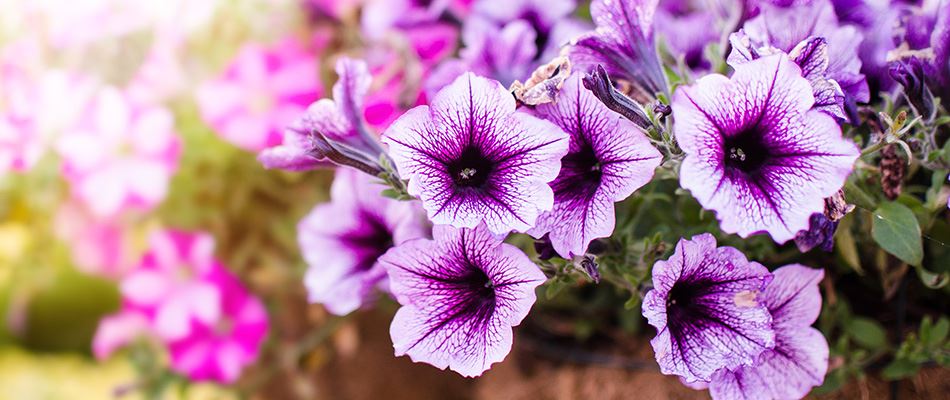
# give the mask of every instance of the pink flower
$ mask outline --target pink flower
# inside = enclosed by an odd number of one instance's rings
[[[120,287],[123,300],[122,310],[101,320],[93,342],[93,352],[101,360],[139,336],[150,335],[166,346],[170,353],[171,368],[193,380],[212,380],[225,383],[233,382],[238,378],[243,367],[255,361],[268,329],[267,314],[262,302],[246,290],[239,281],[213,257],[214,240],[207,234],[164,231],[153,234],[150,238],[150,249],[136,270],[122,280]]]
[[[241,285],[239,281],[224,270],[219,270],[214,279],[221,294],[220,305],[222,314],[220,318],[212,322],[192,319],[190,332],[187,336],[168,342],[171,355],[172,369],[185,375],[192,380],[210,380],[225,383],[234,382],[240,375],[242,369],[256,360],[259,350],[268,331],[268,323],[266,311],[261,301],[252,295]]]
[[[202,85],[196,94],[202,117],[225,140],[246,150],[255,152],[280,144],[284,127],[292,122],[296,116],[302,113],[309,104],[320,97],[322,90],[318,75],[318,63],[306,48],[293,38],[288,38],[268,49],[255,44],[246,45],[221,76]]]
[[[111,278],[119,278],[131,269],[135,263],[131,238],[122,223],[115,219],[102,219],[94,217],[81,205],[73,200],[61,205],[54,218],[55,232],[59,238],[69,243],[73,261],[78,269],[86,273]]]
[[[213,323],[221,317],[221,295],[218,285],[214,280],[223,269],[213,255],[214,243],[213,238],[206,234],[194,234],[172,231],[163,231],[152,234],[149,239],[149,249],[137,269],[124,278],[119,285],[123,299],[130,308],[144,311],[151,316],[153,329],[161,338],[178,339],[189,335],[193,319],[208,324]]]
[[[142,107],[130,103],[124,94],[110,87],[100,91],[93,105],[77,130],[68,133],[58,140],[56,147],[63,160],[64,174],[71,184],[73,195],[87,206],[97,217],[113,217],[126,208],[148,209],[158,204],[166,195],[169,181],[176,169],[180,151],[180,140],[174,132],[173,115],[167,109],[156,107]]]

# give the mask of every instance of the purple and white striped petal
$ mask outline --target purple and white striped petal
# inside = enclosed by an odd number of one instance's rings
[[[642,313],[657,330],[657,335],[651,342],[662,373],[681,376],[686,382],[707,381],[721,368],[734,369],[740,366],[753,364],[759,354],[775,346],[775,334],[772,328],[772,318],[761,300],[760,294],[772,278],[765,266],[749,261],[742,253],[731,247],[716,247],[715,237],[707,233],[688,239],[681,239],[669,260],[656,262],[652,272],[654,288],[644,296]]]
[[[590,67],[602,64],[613,79],[623,79],[636,85],[649,97],[667,90],[667,84],[656,51],[653,33],[654,16],[659,0],[595,0],[591,5],[591,13],[597,27],[595,31],[577,38],[572,44],[570,58],[576,65]]]
[[[529,234],[538,238],[548,233],[555,250],[567,259],[584,254],[590,242],[597,238],[610,236],[615,225],[614,203],[623,200],[649,181],[662,158],[637,125],[610,110],[581,84],[581,74],[574,74],[565,83],[556,102],[539,105],[535,110],[536,115],[557,125],[570,135],[569,152],[563,159],[559,176],[550,184],[554,191],[554,209],[543,214]]]
[[[375,290],[385,288],[385,272],[378,264],[377,259],[393,246],[409,240],[428,236],[428,229],[421,209],[416,202],[403,202],[385,198],[380,193],[386,187],[374,182],[372,177],[349,168],[339,168],[331,188],[332,202],[316,206],[298,225],[298,239],[303,255],[309,267],[303,280],[307,288],[309,301],[323,304],[332,314],[345,315],[373,300]]]
[[[811,214],[824,211],[824,200],[842,187],[859,153],[854,143],[842,137],[840,128],[832,117],[811,108],[814,102],[811,85],[801,76],[799,68],[783,54],[777,54],[735,66],[735,74],[730,78],[713,74],[701,78],[694,85],[678,88],[672,103],[675,137],[686,155],[680,171],[680,185],[691,191],[704,208],[716,211],[722,230],[745,237],[760,232],[768,232],[777,243],[783,243],[793,238],[798,231],[807,229]]]
[[[545,275],[518,248],[500,242],[482,225],[474,229],[459,229],[448,226],[437,226],[434,230],[435,240],[420,239],[405,243],[390,250],[379,260],[389,274],[392,293],[402,306],[395,315],[390,330],[396,356],[407,355],[415,362],[425,362],[442,369],[449,368],[466,377],[479,376],[494,363],[502,361],[510,351],[512,344],[512,328],[523,320],[535,301],[535,288],[545,281]]]
[[[817,286],[823,277],[823,270],[810,268],[796,264],[780,268],[773,272],[774,278],[763,293],[762,299],[772,315],[775,332],[775,348],[762,353],[754,365],[742,367],[733,371],[721,370],[714,375],[708,386],[713,399],[784,399],[803,398],[812,388],[821,384],[828,369],[829,346],[822,333],[810,326],[817,318],[821,308],[821,297]]]
[[[428,106],[419,106],[408,111],[390,126],[383,138],[402,177],[409,180],[408,191],[421,199],[431,221],[435,224],[445,224],[457,227],[473,228],[483,221],[493,233],[506,233],[512,230],[526,231],[534,225],[539,214],[553,207],[553,192],[547,183],[557,177],[561,158],[567,153],[568,135],[549,122],[515,111],[514,97],[497,82],[467,72],[438,93]]]

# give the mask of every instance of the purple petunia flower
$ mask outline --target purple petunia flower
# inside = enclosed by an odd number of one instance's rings
[[[667,91],[667,84],[656,52],[653,34],[653,21],[659,0],[595,0],[591,5],[591,13],[597,26],[595,31],[577,38],[573,43],[570,55],[571,60],[577,65],[591,67],[601,63],[613,78],[623,79],[637,86],[644,95],[652,97],[657,93]]]
[[[814,102],[811,85],[800,74],[800,69],[784,55],[773,55],[736,66],[734,75],[730,78],[714,74],[699,79],[694,85],[677,89],[672,103],[675,137],[686,155],[680,171],[680,185],[689,190],[705,208],[716,211],[723,231],[745,237],[758,232],[767,231],[776,242],[783,243],[793,238],[798,231],[807,229],[810,215],[823,210],[824,200],[842,187],[859,153],[855,144],[844,138],[834,119],[822,112],[811,109]]]
[[[378,258],[392,247],[409,240],[428,236],[428,229],[421,209],[416,202],[398,201],[386,198],[380,194],[385,186],[372,182],[373,177],[347,168],[339,168],[331,188],[332,202],[315,207],[298,225],[298,239],[305,259],[309,265],[304,281],[311,302],[323,304],[332,314],[344,315],[356,310],[373,298],[374,290],[385,285],[385,272],[377,262]]]
[[[652,272],[654,288],[644,296],[642,313],[657,330],[657,335],[651,342],[662,373],[679,375],[687,382],[708,381],[715,372],[723,368],[733,369],[745,365],[751,365],[759,354],[775,346],[775,335],[772,329],[772,319],[766,307],[758,301],[758,295],[773,277],[763,265],[747,260],[741,252],[731,247],[716,247],[715,237],[707,233],[692,238],[680,240],[669,260],[656,262]]]
[[[538,238],[549,232],[550,239],[556,251],[567,259],[584,254],[592,239],[610,236],[615,224],[614,202],[623,200],[649,181],[662,158],[660,154],[649,142],[638,126],[607,108],[589,91],[583,88],[580,74],[574,74],[565,83],[556,102],[539,105],[536,109],[537,115],[557,125],[570,134],[569,152],[562,160],[561,172],[551,185],[554,191],[554,209],[541,215],[530,233]]]
[[[713,399],[784,399],[803,398],[812,388],[821,384],[828,369],[829,346],[822,333],[810,325],[817,319],[821,309],[821,296],[817,287],[824,274],[822,270],[795,264],[782,267],[773,272],[774,278],[761,295],[762,301],[772,315],[775,334],[775,348],[763,352],[752,366],[744,366],[732,371],[723,369],[714,374],[708,386]]]
[[[709,68],[709,64],[703,53],[706,46],[719,40],[720,30],[715,28],[719,22],[716,12],[698,1],[683,0],[677,1],[662,1],[656,13],[656,29],[674,55],[682,55],[687,65],[694,68]]]
[[[480,17],[503,25],[516,20],[523,20],[529,23],[533,30],[541,34],[547,34],[559,22],[567,18],[576,9],[576,0],[477,0],[473,5],[473,12]]]
[[[415,362],[425,362],[442,369],[449,368],[467,377],[479,376],[494,363],[502,361],[510,351],[512,344],[512,328],[523,320],[536,300],[534,289],[545,281],[545,275],[518,248],[501,242],[482,225],[474,229],[458,229],[447,226],[436,226],[434,232],[435,240],[413,240],[390,250],[379,260],[390,276],[391,290],[402,307],[397,311],[390,329],[396,356],[407,355]]]
[[[810,3],[784,8],[761,3],[761,14],[747,22],[741,30],[730,37],[733,48],[727,61],[733,66],[775,53],[786,53],[801,67],[803,76],[812,83],[816,102],[815,107],[841,119],[847,119],[843,107],[854,102],[868,102],[869,90],[864,76],[860,73],[861,63],[857,50],[863,38],[862,34],[853,26],[839,24],[832,5],[826,0],[818,0]]]
[[[906,68],[915,70],[916,78],[925,82],[933,96],[939,97],[944,107],[950,107],[950,1],[931,1],[905,11],[901,32],[903,33],[900,46],[888,53],[887,57],[892,68],[904,64]],[[897,78],[908,93],[908,84],[898,76]],[[932,117],[922,113],[925,118]],[[912,98],[912,92],[907,95]]]
[[[364,170],[372,169],[378,159],[381,149],[374,136],[368,130],[363,120],[363,102],[372,80],[365,62],[342,58],[336,63],[336,69],[339,79],[333,88],[333,100],[325,98],[312,103],[303,114],[284,130],[284,137],[281,145],[267,149],[260,153],[258,159],[267,168],[277,168],[295,171],[311,169],[327,165],[329,161],[351,166]]]
[[[420,198],[432,223],[472,228],[483,222],[493,233],[506,233],[512,230],[525,231],[532,227],[541,212],[550,210],[553,205],[553,191],[547,184],[557,176],[561,158],[567,153],[568,135],[555,125],[524,113],[516,112],[514,98],[498,82],[467,73],[437,94],[428,106],[419,106],[408,111],[389,127],[382,139],[389,147],[400,176],[409,180],[408,192]]]
[[[497,80],[506,87],[516,80],[526,80],[536,66],[534,61],[538,51],[536,44],[537,34],[526,21],[514,20],[501,28],[486,20],[470,19],[466,24],[463,33],[464,48],[460,51],[460,58],[449,60],[439,65],[425,84],[427,93],[431,96],[466,72],[472,72],[478,75]]]

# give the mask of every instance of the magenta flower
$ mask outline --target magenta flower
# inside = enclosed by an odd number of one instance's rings
[[[716,211],[722,231],[746,237],[757,232],[767,231],[776,242],[783,243],[793,238],[798,231],[808,229],[810,214],[823,212],[824,199],[836,193],[843,185],[858,154],[857,146],[841,136],[841,131],[833,118],[817,110],[811,110],[814,100],[809,82],[801,77],[799,68],[784,55],[774,55],[735,66],[735,74],[730,78],[715,74],[702,77],[694,85],[678,88],[672,103],[675,137],[686,155],[680,171],[680,185],[691,192],[704,208]]]
[[[353,162],[361,165],[350,165],[358,168],[362,165],[371,166],[376,164],[382,150],[374,134],[370,133],[363,120],[364,99],[372,81],[365,62],[342,58],[337,62],[336,69],[339,79],[333,88],[333,100],[325,98],[313,103],[284,130],[283,144],[265,150],[259,155],[259,159],[265,167],[292,170],[304,170],[326,165],[330,161],[340,163]]]
[[[579,74],[575,74],[564,83],[556,102],[536,106],[536,115],[553,123],[570,134],[569,152],[562,160],[562,166],[558,177],[550,184],[554,191],[554,209],[541,215],[536,225],[529,233],[536,237],[548,234],[556,251],[566,258],[584,254],[592,239],[610,236],[615,224],[614,203],[628,197],[637,189],[650,181],[662,158],[660,154],[650,143],[640,128],[628,120],[606,108],[592,93],[582,87]]]
[[[805,397],[812,388],[821,384],[828,369],[829,346],[821,332],[811,327],[821,311],[821,296],[817,286],[823,277],[823,271],[796,264],[782,267],[773,272],[774,278],[762,293],[761,300],[772,315],[775,334],[775,347],[762,352],[754,364],[733,370],[723,369],[712,376],[709,388],[713,399],[789,399]]]
[[[591,5],[591,13],[597,26],[597,30],[575,39],[570,55],[572,61],[579,65],[589,67],[603,65],[612,78],[625,80],[637,86],[643,94],[652,97],[657,93],[667,91],[667,85],[656,51],[653,34],[654,16],[659,0],[631,0],[627,1],[609,0],[595,0]]]
[[[213,257],[214,243],[212,236],[172,231],[158,231],[149,236],[149,250],[143,257],[139,267],[121,280],[120,289],[124,301],[131,309],[142,310],[150,316],[155,333],[163,339],[177,339],[190,334],[192,320],[213,323],[221,317],[221,294],[216,282],[211,279],[223,268]]]
[[[224,269],[218,269],[210,279],[215,285],[221,296],[218,305],[222,311],[220,317],[212,322],[192,317],[189,332],[186,336],[171,340],[167,343],[171,356],[171,368],[192,380],[203,381],[207,380],[224,383],[232,383],[240,377],[242,369],[256,360],[260,349],[267,334],[269,324],[263,303],[244,288],[238,280]]]
[[[561,158],[567,153],[568,136],[552,123],[516,111],[514,98],[498,82],[467,73],[438,93],[429,106],[421,106],[411,109],[389,127],[382,139],[390,148],[390,153],[402,177],[409,179],[408,192],[419,197],[432,223],[472,228],[483,221],[493,233],[506,233],[512,230],[525,231],[534,225],[539,214],[553,207],[553,190],[546,184],[557,176]]]
[[[730,247],[716,247],[716,239],[708,233],[679,241],[673,254],[668,260],[655,262],[652,273],[654,288],[645,295],[641,312],[657,330],[657,336],[651,341],[661,373],[679,375],[688,383],[700,381],[707,382],[714,373],[723,368],[732,370],[745,365],[752,365],[760,353],[775,346],[775,333],[772,328],[772,318],[758,296],[772,278],[768,270],[758,263],[749,261],[740,251]]]
[[[174,117],[167,109],[133,104],[120,92],[113,88],[105,88],[99,92],[93,106],[76,130],[69,132],[58,140],[56,147],[63,160],[64,175],[70,182],[73,195],[85,204],[98,217],[111,217],[128,208],[149,209],[158,204],[166,195],[169,182],[176,169],[180,151],[181,141],[174,131]]]
[[[470,378],[480,375],[494,363],[502,361],[510,351],[512,344],[512,328],[523,320],[535,301],[535,288],[545,281],[545,275],[516,247],[502,243],[482,226],[472,229],[458,229],[447,226],[436,226],[434,232],[435,240],[420,239],[407,242],[390,250],[379,260],[390,276],[391,290],[402,307],[397,311],[390,329],[396,355],[409,355],[413,361],[428,363],[440,369],[448,368]]]
[[[250,151],[258,151],[280,144],[282,130],[306,109],[307,105],[319,97],[322,90],[318,75],[318,66],[314,57],[303,45],[293,38],[287,38],[269,48],[254,44],[246,45],[228,67],[221,76],[200,86],[196,95],[202,117],[221,137],[237,146]]]
[[[336,170],[336,176],[331,189],[332,202],[315,207],[298,225],[298,239],[305,259],[310,266],[304,278],[310,301],[323,304],[332,314],[343,315],[352,312],[373,299],[375,290],[386,287],[386,273],[376,260],[391,248],[409,240],[428,236],[428,229],[423,212],[416,202],[397,201],[383,197],[381,193],[385,188],[368,175],[346,168]]]

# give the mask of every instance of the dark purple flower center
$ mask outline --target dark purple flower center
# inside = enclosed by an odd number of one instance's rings
[[[552,185],[555,195],[559,199],[577,198],[582,199],[589,199],[599,186],[603,175],[601,162],[591,146],[585,145],[578,151],[570,153],[562,159],[562,167],[558,177]]]
[[[700,299],[716,285],[716,282],[700,281],[679,281],[674,284],[667,297],[667,315],[669,328],[674,337],[704,325],[709,320],[716,318],[714,310],[708,309]]]
[[[447,164],[447,169],[457,187],[464,188],[483,188],[488,181],[495,166],[476,146],[468,146],[462,152],[459,157]]]
[[[741,171],[747,174],[752,174],[758,171],[767,161],[770,153],[769,148],[763,141],[763,135],[759,127],[754,127],[745,129],[734,135],[724,137],[724,160],[727,167],[736,170]]]
[[[360,217],[361,225],[341,237],[341,241],[355,254],[358,261],[354,272],[364,272],[370,270],[379,258],[390,248],[394,246],[392,231],[386,225],[381,216],[368,212],[362,212]]]

